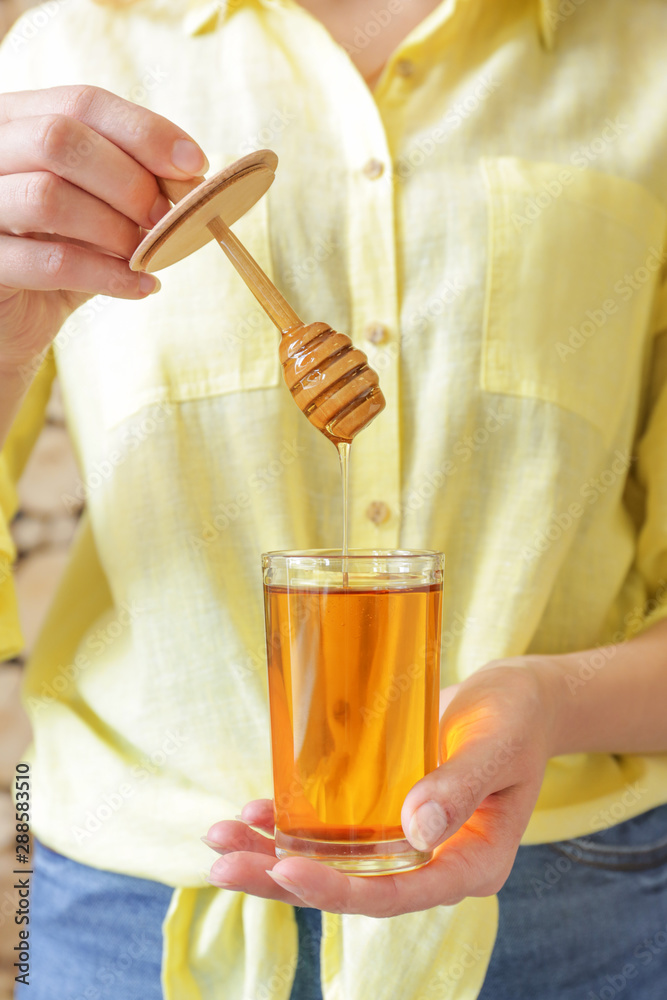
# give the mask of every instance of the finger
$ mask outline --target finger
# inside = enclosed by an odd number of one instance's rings
[[[452,906],[468,896],[487,896],[498,892],[507,878],[516,854],[519,840],[503,806],[482,807],[480,813],[437,850],[433,860],[421,868],[395,875],[377,875],[370,878],[350,876],[325,865],[313,869],[313,863],[299,858],[284,859],[272,867],[270,877],[304,904],[330,912],[358,914],[374,917],[389,917],[442,905]]]
[[[455,833],[468,820],[487,797],[513,784],[513,775],[507,768],[519,748],[506,740],[478,738],[472,741],[462,743],[461,747],[441,765],[422,779],[410,790],[404,802],[401,815],[403,828],[410,843],[418,850],[429,851]]]
[[[269,799],[252,800],[244,806],[241,812],[241,817],[244,822],[273,834],[275,829],[275,818],[273,801]]]
[[[34,91],[24,91],[0,95],[0,124],[45,115],[65,116],[77,120],[108,140],[146,168],[150,173],[170,178],[181,178],[206,172],[208,165],[203,151],[185,131],[164,117],[100,88],[89,86],[66,86]]]
[[[233,821],[221,821],[211,826],[204,841],[215,850],[224,854],[235,852],[256,852],[265,854],[275,858],[275,843],[274,839],[256,831],[243,822]]]
[[[134,299],[143,298],[160,288],[160,283],[152,275],[131,271],[126,261],[71,244],[4,236],[0,236],[0,285],[15,289],[38,290],[63,290],[86,293],[92,295],[103,294],[119,298]]]
[[[92,245],[129,259],[141,238],[140,227],[105,203],[52,173],[45,171],[35,173],[15,174],[0,177],[0,230],[8,234],[19,235],[34,233],[51,234]]]
[[[168,208],[168,202],[158,189],[155,177],[120,148],[82,123],[62,116],[48,115],[39,117],[8,122],[0,127],[0,174],[30,173],[36,170],[52,172],[93,195],[144,228],[151,228]]]
[[[272,861],[264,856],[253,853],[246,854],[242,852],[228,855],[216,861],[212,867],[209,882],[218,887],[241,891],[263,898],[274,899],[297,906],[305,905],[303,901],[288,890],[282,889],[266,872],[278,861],[274,857]],[[319,869],[318,862],[305,862]]]

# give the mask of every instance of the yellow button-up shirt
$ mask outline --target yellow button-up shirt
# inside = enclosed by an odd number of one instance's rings
[[[6,39],[0,55],[2,91],[82,82],[102,86],[172,118],[199,140],[215,170],[253,149],[270,146],[280,158],[275,184],[235,229],[305,321],[325,320],[354,339],[380,374],[388,407],[354,443],[351,460],[351,543],[353,547],[426,547],[447,553],[441,684],[459,681],[492,658],[535,652],[557,653],[617,641],[667,614],[667,294],[663,280],[667,218],[667,110],[664,57],[667,10],[660,0],[570,2],[444,0],[392,54],[373,94],[323,26],[292,0],[235,0],[226,5],[144,1],[119,7],[70,0],[27,13]],[[26,674],[25,698],[34,726],[34,830],[46,844],[82,863],[164,881],[176,888],[165,924],[163,979],[167,1000],[288,999],[298,938],[291,907],[205,885],[211,854],[197,839],[211,823],[272,792],[260,563],[263,549],[337,546],[342,534],[337,452],[299,413],[280,378],[276,332],[215,244],[161,273],[163,290],[141,303],[98,297],[80,308],[58,334],[54,352],[78,459],[86,511],[62,585]],[[322,957],[324,1000],[474,998],[478,994],[496,933],[496,899],[488,898],[384,920],[325,914]],[[525,843],[579,836],[667,800],[666,756],[579,754],[551,761]],[[0,495],[7,518],[15,506],[13,487],[42,417],[51,367],[41,371],[4,451]],[[0,530],[1,653],[21,648],[10,569],[13,548],[4,524]],[[353,35],[362,48],[390,13],[380,1],[373,18]],[[582,661],[580,683],[591,684],[606,661],[603,651]]]

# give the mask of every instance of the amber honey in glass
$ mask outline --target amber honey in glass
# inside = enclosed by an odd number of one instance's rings
[[[267,553],[263,562],[277,857],[305,856],[357,875],[388,873],[418,867],[431,859],[432,852],[417,851],[406,839],[401,824],[401,807],[410,788],[438,764],[438,741],[441,610],[444,557],[436,552],[385,551],[339,553],[315,550],[309,552]]]

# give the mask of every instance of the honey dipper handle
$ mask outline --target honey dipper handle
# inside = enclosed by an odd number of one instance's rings
[[[208,228],[257,300],[272,321],[282,333],[303,325],[300,318],[270,280],[241,242],[221,218],[215,218],[209,223]]]
[[[281,294],[244,246],[222,219],[217,216],[208,224],[208,228],[254,296],[272,321],[282,333],[303,325],[300,318]],[[200,176],[187,181],[169,180],[158,177],[158,184],[163,193],[175,204],[205,180]]]

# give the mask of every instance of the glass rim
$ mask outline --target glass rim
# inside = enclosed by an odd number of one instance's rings
[[[297,559],[321,560],[325,561],[334,560],[375,560],[379,559],[388,560],[394,559],[403,561],[410,558],[443,561],[446,555],[439,550],[416,549],[349,549],[345,556],[341,549],[305,549],[303,550],[275,550],[262,553],[261,558],[263,564],[270,560],[282,559],[286,560]]]

